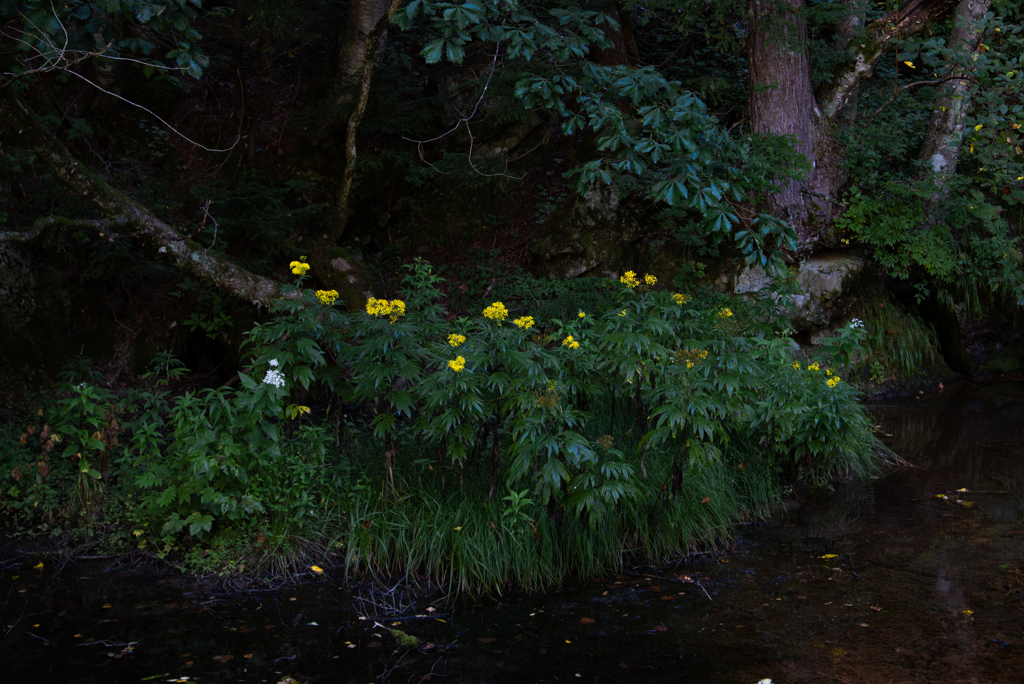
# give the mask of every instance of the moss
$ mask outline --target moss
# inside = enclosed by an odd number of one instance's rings
[[[414,636],[397,629],[391,629],[390,632],[395,639],[400,648],[416,649],[420,647],[420,640]]]

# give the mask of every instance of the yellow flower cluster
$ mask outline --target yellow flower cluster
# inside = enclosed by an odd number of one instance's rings
[[[627,317],[627,313],[626,309],[624,309],[618,314],[616,314],[620,317]]]
[[[466,341],[466,336],[459,334],[455,334],[453,333],[448,336],[447,340],[449,345],[453,347],[458,347]]]
[[[306,274],[310,268],[309,264],[305,263],[302,261],[292,261],[289,265],[290,270],[293,274],[301,276]]]
[[[513,323],[520,328],[524,330],[527,330],[534,326],[534,320],[532,316],[524,316],[514,320]]]
[[[816,371],[820,370],[819,364],[820,363],[816,362],[815,363],[808,365],[807,368],[808,371]]]
[[[509,314],[507,309],[502,302],[494,302],[483,310],[484,317],[496,321],[500,324],[507,318]]]
[[[692,368],[699,363],[707,358],[708,354],[708,350],[698,349],[680,349],[675,353],[674,358],[677,363],[685,363],[687,368]]]
[[[460,355],[453,360],[448,360],[448,367],[457,372],[461,372],[465,367],[466,362],[464,358]]]
[[[575,341],[573,336],[569,335],[562,341],[562,345],[574,350],[579,348],[579,342]]]
[[[833,388],[837,386],[841,380],[838,376],[834,375],[828,379],[826,383],[828,387]]]
[[[639,282],[634,271],[627,271],[624,275],[620,277],[620,282],[631,288],[635,288],[639,286]]]
[[[672,295],[672,297],[678,305],[682,305],[692,300],[692,297],[688,294],[684,294],[676,293]]]
[[[587,314],[584,312],[580,311],[578,314],[578,318],[585,318]]]
[[[644,279],[646,285],[653,287],[657,282],[657,278],[650,274],[645,274]]]
[[[372,297],[368,299],[366,306],[366,311],[369,315],[382,317],[387,316],[393,324],[399,317],[406,315],[406,306],[403,300],[393,300],[377,299]]]
[[[723,319],[725,318],[729,318],[733,316],[733,312],[728,308],[721,308],[718,313],[718,317]]]
[[[327,291],[321,290],[316,290],[315,295],[322,304],[331,306],[340,294],[335,290],[331,290]]]
[[[800,370],[801,367],[799,363],[795,361],[792,365],[792,368],[795,370]]]

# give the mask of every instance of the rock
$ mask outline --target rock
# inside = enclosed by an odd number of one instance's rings
[[[819,253],[801,262],[796,277],[796,283],[801,293],[792,296],[792,301],[796,308],[789,316],[797,331],[816,330],[828,327],[849,309],[853,299],[849,294],[864,269],[865,263],[861,257],[847,253],[830,251]],[[760,291],[771,283],[771,278],[758,266],[743,269],[735,280],[733,291],[737,294],[746,294]],[[841,298],[844,292],[848,295]]]
[[[584,197],[578,197],[563,204],[545,222],[530,249],[530,270],[538,277],[550,276],[558,278],[568,278],[580,276],[616,276],[627,270],[633,256],[632,243],[642,235],[643,229],[636,209],[621,204],[613,189],[606,186],[594,186]]]

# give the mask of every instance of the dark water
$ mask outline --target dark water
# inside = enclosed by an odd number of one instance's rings
[[[305,681],[328,682],[547,682],[564,681],[749,683],[770,677],[776,682],[1024,682],[1024,524],[1024,385],[1007,383],[953,391],[874,411],[889,444],[917,467],[894,470],[879,479],[840,486],[828,496],[797,496],[770,523],[740,528],[735,545],[719,554],[691,558],[675,566],[631,571],[595,584],[537,596],[447,604],[398,588],[394,592],[334,586],[330,581],[249,594],[217,593],[204,585],[101,562],[52,563],[33,571],[34,558],[8,559],[0,582],[2,682],[164,682],[185,677],[204,683]],[[422,640],[419,650],[398,648],[390,629],[399,629]]]

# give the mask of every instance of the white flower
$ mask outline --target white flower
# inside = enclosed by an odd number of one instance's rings
[[[855,329],[859,328],[864,327],[863,321],[855,317],[851,322],[849,326],[851,329]]]
[[[271,359],[268,364],[272,367],[278,367],[279,363],[277,359]]]
[[[267,371],[263,381],[264,384],[269,384],[279,388],[283,387],[285,383],[285,378],[279,371],[271,369]]]

